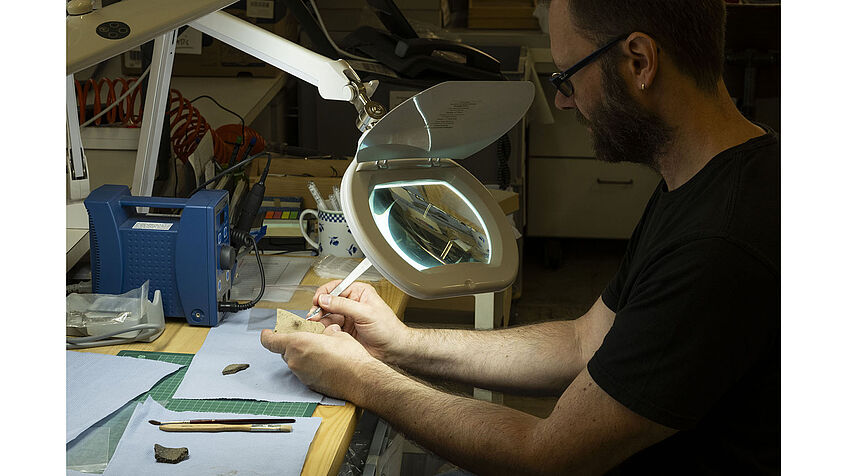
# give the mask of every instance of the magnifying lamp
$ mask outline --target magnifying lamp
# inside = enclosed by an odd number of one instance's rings
[[[361,136],[354,160],[344,174],[341,187],[343,212],[354,238],[373,266],[402,291],[416,298],[431,299],[500,291],[511,285],[517,275],[518,257],[514,234],[501,209],[487,189],[472,175],[456,162],[484,148],[512,128],[526,113],[534,97],[534,86],[529,82],[488,81],[443,82],[410,98],[395,108]]]

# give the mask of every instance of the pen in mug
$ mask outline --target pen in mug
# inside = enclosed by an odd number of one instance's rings
[[[331,192],[329,199],[333,208],[333,210],[337,211],[341,211],[340,201],[339,200],[338,196],[334,191],[332,194]]]
[[[307,185],[308,190],[312,195],[316,202],[318,209],[327,210],[327,207],[318,190],[314,182],[310,180]]]

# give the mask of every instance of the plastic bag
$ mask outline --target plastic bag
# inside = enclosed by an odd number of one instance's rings
[[[72,293],[66,297],[66,317],[67,335],[82,336],[104,334],[111,330],[117,330],[139,324],[144,314],[144,302],[148,297],[149,279],[140,287],[119,295],[93,294],[82,294]]]
[[[317,260],[313,266],[315,273],[322,278],[328,279],[335,278],[342,279],[348,276],[361,261],[348,258],[339,257],[331,255],[326,255]],[[378,281],[384,278],[374,267],[371,267],[356,280],[361,281]]]

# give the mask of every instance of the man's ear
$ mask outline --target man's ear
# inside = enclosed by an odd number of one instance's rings
[[[623,49],[625,60],[624,78],[634,86],[636,90],[646,91],[655,81],[658,68],[659,51],[658,46],[654,39],[645,33],[637,32],[633,32],[623,42]]]

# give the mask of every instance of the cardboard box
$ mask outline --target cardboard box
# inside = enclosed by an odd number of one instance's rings
[[[178,37],[175,53],[172,74],[177,76],[250,77],[275,77],[280,70],[212,37],[189,28]],[[282,2],[248,0],[247,2],[238,2],[232,7],[224,8],[225,12],[254,24],[281,37],[295,41],[298,35],[298,25],[293,15],[285,9]],[[140,47],[122,54],[122,74],[127,75],[137,75],[142,73]]]
[[[307,187],[308,181],[313,181],[317,187],[322,197],[326,199],[332,190],[333,185],[340,187],[342,178],[340,176],[336,178],[326,177],[300,177],[269,175],[265,183],[267,195],[291,196],[299,196],[303,198],[303,209],[311,208],[316,209],[317,205],[315,200],[309,192]],[[254,183],[257,177],[251,177],[251,183]]]
[[[272,157],[269,172],[270,175],[306,176],[321,177],[334,177],[341,178],[349,165],[353,159],[346,159],[342,160],[336,159],[302,158],[282,157]],[[256,177],[260,176],[266,166],[267,160],[263,158],[256,158],[248,167],[250,176]]]
[[[265,183],[266,191],[265,196],[295,196],[303,198],[303,209],[311,208],[316,209],[318,205],[306,186],[312,180],[325,200],[332,191],[334,186],[340,187],[341,181],[345,170],[352,160],[287,158],[272,158],[270,171]],[[257,160],[249,166],[251,184],[257,181],[266,164],[265,160]]]
[[[533,15],[536,5],[536,0],[469,0],[467,22],[467,27],[471,29],[539,29],[538,20]]]

